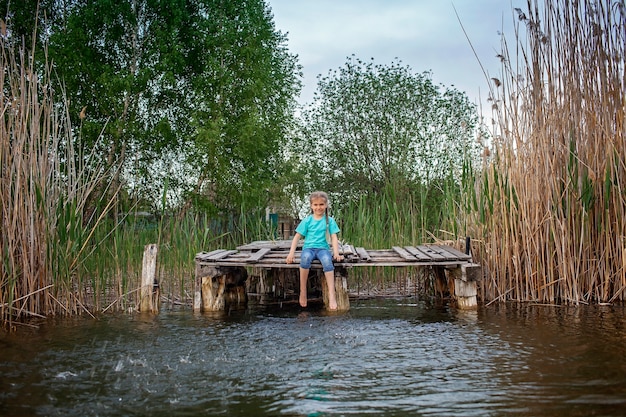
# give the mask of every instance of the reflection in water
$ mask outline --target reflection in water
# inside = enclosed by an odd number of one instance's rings
[[[253,306],[244,311],[200,315],[185,311],[163,311],[160,315],[104,316],[100,320],[74,319],[51,323],[27,334],[0,336],[0,415],[93,416],[140,415],[152,416],[219,415],[247,416],[396,415],[443,416],[523,416],[596,415],[617,416],[626,413],[625,318],[623,307],[492,306],[468,312],[429,305],[407,298],[355,302],[348,313],[326,313],[322,311],[291,309],[270,310]]]
[[[626,321],[623,307],[596,306],[592,307],[553,307],[538,306],[533,307],[493,309],[485,329],[496,333],[508,349],[514,349],[523,354],[523,362],[517,367],[507,370],[510,400],[517,403],[526,404],[532,415],[540,414],[547,409],[570,415],[623,415],[626,411],[626,367],[620,358],[626,357],[624,325]],[[510,366],[506,358],[502,358],[501,367]]]

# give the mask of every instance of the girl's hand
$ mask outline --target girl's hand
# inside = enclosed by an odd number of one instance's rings
[[[294,255],[291,253],[290,252],[287,256],[286,261],[287,264],[289,264],[293,263],[294,259]]]
[[[333,259],[334,257],[335,261],[339,261],[338,262],[343,260],[345,258],[342,255],[338,254],[334,254]]]

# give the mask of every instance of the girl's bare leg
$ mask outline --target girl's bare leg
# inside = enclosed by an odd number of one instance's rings
[[[306,307],[307,305],[307,283],[309,271],[310,270],[306,269],[300,268],[300,288],[299,303],[301,307]]]
[[[337,305],[335,288],[334,271],[329,271],[324,273],[325,275],[328,290],[329,308],[331,310],[337,310]]]

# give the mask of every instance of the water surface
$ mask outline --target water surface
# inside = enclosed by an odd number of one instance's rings
[[[106,315],[97,320],[82,318],[47,322],[38,329],[0,337],[0,416],[327,416],[587,416],[591,415],[616,416],[626,415],[626,320],[624,307],[606,306],[565,307],[543,306],[492,306],[467,313],[409,298],[356,301],[348,313],[327,313],[321,310],[251,306],[246,310],[212,314],[195,314],[188,310],[163,311],[158,315]]]

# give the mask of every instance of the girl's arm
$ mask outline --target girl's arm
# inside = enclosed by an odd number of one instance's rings
[[[300,233],[296,232],[292,241],[289,253],[286,259],[286,263],[289,264],[293,263],[294,259],[295,251],[300,240],[302,236]]]
[[[339,254],[339,245],[338,238],[336,233],[335,233],[331,235],[331,241],[333,253],[333,257],[336,261],[340,261],[343,260],[343,256]]]

